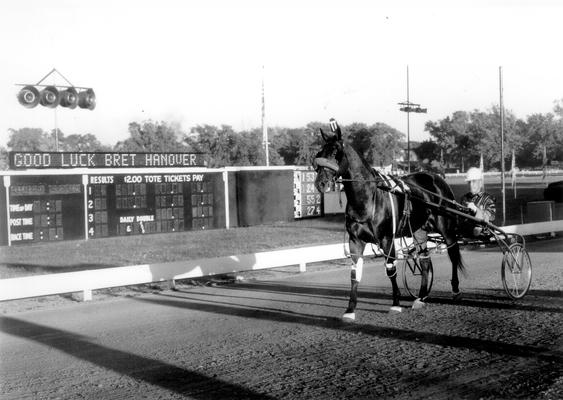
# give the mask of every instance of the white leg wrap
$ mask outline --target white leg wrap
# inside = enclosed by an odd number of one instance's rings
[[[363,272],[363,257],[359,257],[358,260],[354,266],[352,266],[352,271],[355,271],[355,280],[359,282],[361,281]]]
[[[418,298],[414,300],[412,307],[412,309],[420,309],[424,308],[426,304],[419,298]]]
[[[342,319],[345,322],[350,322],[355,321],[355,313],[353,312],[351,313],[347,313],[343,314]]]
[[[387,263],[386,265],[386,269],[389,270],[393,269],[396,265],[396,261],[392,262],[394,263]],[[397,273],[396,269],[394,273],[394,274],[390,276],[388,272],[387,275],[389,277],[395,276]]]

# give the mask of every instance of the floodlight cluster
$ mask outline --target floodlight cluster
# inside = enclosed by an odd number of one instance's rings
[[[26,108],[34,108],[39,104],[45,107],[52,108],[59,106],[71,109],[78,107],[84,109],[93,110],[96,106],[96,97],[92,88],[80,88],[80,92],[77,88],[70,86],[41,86],[37,87],[33,85],[25,85],[19,92],[17,96],[19,103]]]

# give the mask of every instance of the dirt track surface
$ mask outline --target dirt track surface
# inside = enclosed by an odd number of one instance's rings
[[[434,255],[435,276],[431,302],[422,310],[406,310],[399,314],[389,314],[391,288],[380,259],[368,262],[360,288],[360,302],[355,323],[342,323],[339,319],[347,303],[349,284],[348,264],[315,265],[301,275],[290,269],[243,274],[245,281],[219,286],[180,285],[177,291],[132,289],[96,296],[92,302],[78,303],[67,296],[49,301],[32,300],[0,304],[0,399],[341,399],[407,399],[559,399],[563,398],[562,285],[563,239],[528,244],[535,271],[530,293],[522,300],[513,303],[503,292],[500,276],[500,252],[495,248],[463,252],[470,275],[460,279],[464,297],[460,303],[451,302],[449,265],[446,255]],[[405,297],[402,304],[409,307],[413,302]]]

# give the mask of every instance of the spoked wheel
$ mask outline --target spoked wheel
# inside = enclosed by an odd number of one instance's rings
[[[507,251],[504,253],[502,262],[501,271],[502,282],[505,290],[508,296],[513,299],[519,299],[525,296],[531,284],[532,272],[532,266],[528,252],[521,243],[514,243],[509,246]]]
[[[422,276],[422,269],[418,260],[413,258],[408,258],[408,257],[403,260],[402,274],[404,287],[409,294],[413,298],[418,298],[418,294],[421,286]],[[428,285],[427,295],[430,294],[433,282],[433,267],[430,263],[428,273],[428,278],[427,287]]]

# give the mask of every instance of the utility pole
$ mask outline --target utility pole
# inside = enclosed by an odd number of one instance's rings
[[[265,79],[264,66],[262,66],[262,119],[263,147],[265,148],[265,152],[266,166],[269,166],[269,145],[267,127],[265,113],[265,92],[264,83]]]
[[[427,108],[421,108],[420,104],[410,103],[409,82],[409,68],[407,64],[407,98],[406,102],[397,103],[402,106],[399,110],[407,113],[407,165],[408,173],[412,172],[411,171],[410,164],[410,112],[421,113],[427,113]]]
[[[503,94],[503,86],[502,65],[499,68],[499,81],[500,103],[500,124],[501,146],[501,152],[500,156],[501,166],[501,182],[502,204],[502,226],[504,226],[506,221],[506,209],[505,186],[505,174],[504,151],[504,117]]]

